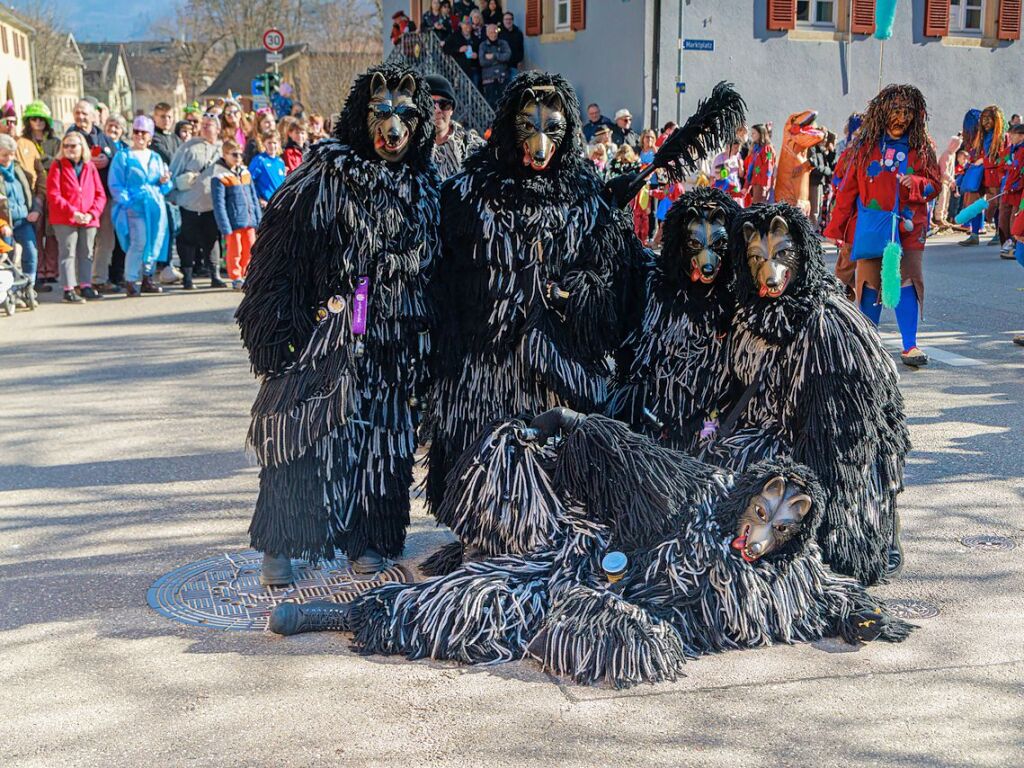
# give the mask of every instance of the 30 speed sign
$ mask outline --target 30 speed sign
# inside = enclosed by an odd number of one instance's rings
[[[262,38],[264,48],[269,52],[273,53],[280,52],[285,46],[285,42],[283,34],[280,30],[272,28],[265,31]]]

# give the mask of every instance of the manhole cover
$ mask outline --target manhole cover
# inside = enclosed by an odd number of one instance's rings
[[[893,615],[899,618],[907,620],[934,618],[939,615],[939,608],[932,603],[923,600],[913,599],[893,599],[885,601],[886,606]]]
[[[147,599],[150,606],[165,617],[190,625],[231,630],[265,630],[269,615],[276,605],[287,601],[301,602],[322,598],[347,603],[363,592],[386,583],[405,583],[414,580],[401,566],[393,565],[369,579],[356,577],[352,574],[344,557],[322,563],[318,568],[295,561],[296,582],[288,587],[265,587],[258,583],[262,554],[254,550],[243,552],[219,555],[186,565],[159,578],[148,590]]]
[[[974,535],[961,538],[960,542],[968,548],[986,551],[1002,551],[1014,549],[1016,545],[1013,539],[1007,537],[994,535]]]

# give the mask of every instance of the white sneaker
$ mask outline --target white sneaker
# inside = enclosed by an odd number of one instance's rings
[[[160,273],[159,278],[159,283],[166,285],[172,285],[182,281],[183,274],[172,265],[168,264]]]

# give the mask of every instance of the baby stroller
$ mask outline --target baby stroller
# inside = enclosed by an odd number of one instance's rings
[[[14,252],[0,250],[0,304],[7,316],[13,316],[16,309],[17,299],[21,299],[25,306],[31,310],[35,309],[37,305],[37,300],[28,276],[17,267],[11,257]]]

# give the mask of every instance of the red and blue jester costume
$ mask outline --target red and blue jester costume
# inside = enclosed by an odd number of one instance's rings
[[[910,85],[888,86],[871,101],[857,140],[843,153],[842,183],[837,192],[835,208],[824,235],[837,242],[853,244],[855,271],[853,291],[863,313],[877,325],[881,315],[882,257],[856,258],[855,237],[859,210],[894,211],[898,217],[897,229],[903,251],[899,264],[899,299],[894,309],[903,340],[903,362],[914,367],[927,364],[927,356],[917,348],[916,338],[918,321],[924,297],[923,252],[929,224],[928,202],[937,196],[942,186],[936,156],[925,129],[926,107],[921,91]]]
[[[1006,259],[1012,257],[1011,250],[1013,233],[1011,231],[1014,217],[1018,211],[1024,191],[1024,143],[1011,143],[1019,140],[1022,134],[1010,134],[1004,162],[1004,175],[1002,183],[1002,195],[999,202],[997,223],[1000,239],[1003,244],[1002,253]]]

